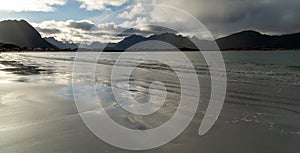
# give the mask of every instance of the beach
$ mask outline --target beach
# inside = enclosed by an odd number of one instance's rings
[[[227,91],[224,106],[216,123],[210,131],[201,137],[197,134],[207,105],[210,97],[210,76],[205,63],[201,57],[194,57],[194,62],[201,87],[200,105],[193,120],[186,130],[174,140],[169,143],[158,148],[139,152],[163,153],[167,152],[210,153],[240,152],[255,153],[297,153],[300,149],[299,143],[300,139],[300,60],[300,52],[292,51],[253,52],[249,51],[243,53],[237,52],[223,52],[227,70]],[[38,152],[48,153],[57,152],[87,152],[120,153],[133,151],[116,148],[106,143],[94,135],[83,122],[76,107],[73,96],[72,83],[72,75],[75,53],[60,53],[0,53],[0,152],[6,153],[15,152]],[[142,99],[147,97],[147,92],[143,92],[149,85],[146,78],[152,76],[165,82],[171,91],[167,99],[168,105],[163,107],[161,111],[149,118],[131,115],[115,105],[111,98],[110,79],[110,70],[119,53],[105,53],[97,62],[96,77],[97,91],[105,101],[105,108],[119,124],[133,128],[152,128],[161,124],[169,118],[176,109],[178,97],[178,82],[171,71],[165,65],[157,64],[153,61],[144,61],[145,65],[141,65],[136,71],[132,81],[135,85],[133,90],[135,96]],[[136,52],[133,59],[128,59],[126,66],[131,66],[131,63],[137,60],[142,60],[141,53]],[[96,53],[87,53],[87,57],[81,57],[82,62],[89,62],[88,57]],[[158,52],[163,56],[170,58],[170,52]],[[178,67],[184,69],[179,63]]]

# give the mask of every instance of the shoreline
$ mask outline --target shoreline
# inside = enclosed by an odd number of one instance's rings
[[[2,53],[55,53],[64,52],[62,53],[71,52],[69,53],[78,52],[104,52],[109,53],[109,52],[113,53],[124,52],[159,52],[179,52],[177,51],[186,52],[196,52],[201,50],[189,50],[185,51],[179,50],[173,51],[175,50],[135,50],[117,51],[107,51],[87,50],[77,50],[75,51],[0,51],[0,55]],[[247,50],[243,50],[235,49],[237,50],[231,49],[233,50],[229,50],[225,49],[227,50],[220,50],[219,51],[224,52],[228,52],[232,51],[237,52],[252,52],[250,51],[261,52],[278,51],[300,51],[300,49],[267,49]],[[218,51],[218,50],[202,50],[206,52],[211,51]]]

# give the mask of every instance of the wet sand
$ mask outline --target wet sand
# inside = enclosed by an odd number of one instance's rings
[[[207,90],[209,87],[209,82],[206,77],[200,77],[202,93],[201,100],[204,103],[199,106],[198,112],[189,127],[177,138],[168,144],[152,150],[144,151],[133,151],[136,152],[163,153],[170,152],[179,153],[183,152],[192,153],[232,153],[236,152],[255,153],[298,153],[300,149],[299,143],[300,139],[300,105],[299,86],[288,86],[273,84],[256,84],[244,82],[228,81],[228,90],[224,106],[220,116],[216,124],[206,135],[202,136],[197,135],[200,124],[203,114],[204,106],[209,98]],[[71,80],[67,79],[68,75],[60,75],[61,81],[57,80],[57,72],[46,74],[34,74],[26,75],[0,70],[0,77],[0,152],[6,153],[15,152],[22,153],[31,152],[36,153],[71,152],[104,152],[120,153],[127,152],[134,152],[116,148],[109,145],[99,139],[85,126],[80,117],[76,108],[72,95]],[[130,118],[130,120],[121,120],[130,125],[138,121],[147,127],[149,123],[133,116],[123,116],[123,118]],[[47,68],[39,66],[39,69],[47,69]],[[72,67],[66,66],[70,72]]]

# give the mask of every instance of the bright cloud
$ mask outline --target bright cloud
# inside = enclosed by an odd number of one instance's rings
[[[46,21],[39,23],[30,23],[41,33],[42,37],[53,37],[60,41],[66,41],[76,43],[88,44],[94,42],[108,43],[109,42],[117,42],[133,34],[136,34],[146,36],[153,34],[159,34],[165,32],[176,32],[168,29],[161,27],[141,26],[139,27],[119,25],[115,24],[115,22],[111,22],[96,24],[88,20],[84,20],[76,21],[72,20],[64,21],[56,21],[52,20],[50,21]],[[144,25],[143,22],[147,22],[147,18],[139,18],[133,23],[128,24],[140,25]],[[140,22],[143,24],[138,24]]]
[[[63,5],[65,4],[67,0],[4,0],[6,1],[1,1],[0,10],[0,11],[15,12],[24,12],[22,11],[30,12],[28,11],[35,12],[50,12],[55,10],[54,5]]]
[[[61,21],[56,21],[52,20],[50,21],[46,21],[39,23],[31,23],[41,34],[44,37],[54,37],[58,40],[61,41],[65,41],[77,43],[89,43],[98,41],[101,42],[109,42],[113,40],[115,40],[115,34],[125,29],[113,23],[96,24],[88,20],[74,21],[75,20]]]
[[[81,8],[83,8],[90,11],[95,10],[100,10],[107,9],[106,6],[120,6],[128,2],[130,0],[75,0],[82,3],[80,7]]]
[[[146,11],[143,6],[142,3],[137,3],[137,4],[128,8],[130,10],[126,11],[125,11],[119,14],[117,17],[127,19],[133,19],[134,17],[146,14]]]
[[[175,30],[184,35],[192,35],[200,31],[195,31],[196,27],[193,21],[183,13],[178,10],[169,8],[169,11],[167,8],[155,6],[150,6],[144,5],[140,2],[136,2],[127,7],[121,12],[117,12],[113,14],[103,22],[100,17],[99,20],[86,20],[76,21],[72,20],[64,21],[45,21],[41,23],[34,23],[34,27],[41,33],[43,37],[54,37],[58,40],[62,41],[66,41],[78,43],[89,43],[98,41],[103,43],[110,42],[116,42],[132,34],[137,34],[147,36],[153,34],[157,34],[165,32],[173,31],[171,29]],[[111,3],[105,3],[105,1],[79,0],[92,3],[99,3],[99,5],[93,5],[94,8],[86,8],[89,9],[95,9],[95,7],[104,9],[106,5],[122,5],[127,0],[115,2],[116,1],[108,1]],[[153,28],[146,25],[152,25],[159,26],[162,28]]]

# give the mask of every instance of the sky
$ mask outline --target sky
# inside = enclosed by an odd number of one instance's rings
[[[300,1],[298,0],[6,0],[1,2],[0,9],[0,20],[15,19],[25,19],[39,31],[43,37],[54,37],[58,40],[80,43],[88,43],[96,41],[103,42],[116,42],[133,33],[144,35],[154,34],[167,31],[168,28],[175,29],[179,34],[201,37],[204,39],[209,37],[193,20],[197,19],[207,28],[214,38],[221,37],[233,33],[245,30],[256,30],[268,34],[276,35],[300,32]],[[167,28],[155,28],[146,25],[158,25]],[[145,4],[159,4],[159,7],[153,5],[149,6]],[[126,30],[125,34],[118,34]]]

